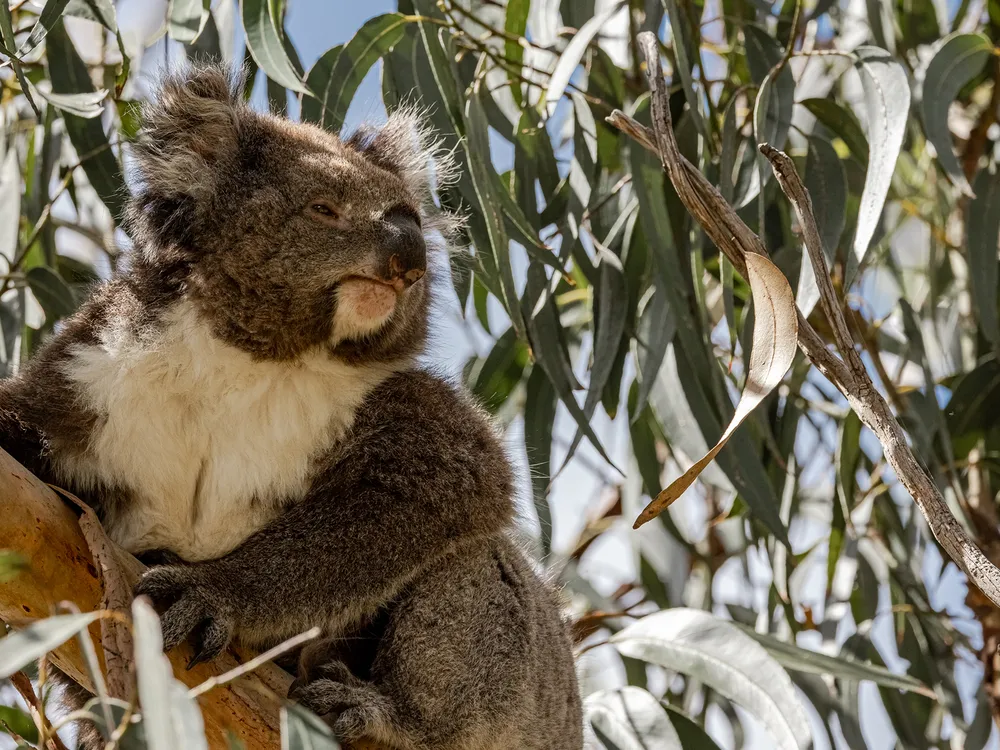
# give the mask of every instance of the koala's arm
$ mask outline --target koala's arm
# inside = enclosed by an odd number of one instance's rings
[[[196,630],[198,660],[213,658],[236,632],[251,643],[266,644],[318,625],[333,633],[392,599],[426,564],[464,542],[500,533],[513,518],[512,476],[502,445],[482,414],[446,383],[420,371],[395,375],[373,392],[357,416],[351,435],[316,479],[307,496],[222,559],[185,566],[171,566],[151,570],[136,591],[151,597],[163,613],[164,641],[168,649]]]

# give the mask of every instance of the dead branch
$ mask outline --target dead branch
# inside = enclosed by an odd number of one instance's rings
[[[782,188],[793,205],[802,226],[807,251],[814,268],[820,292],[822,310],[830,322],[837,345],[845,359],[839,359],[799,311],[799,347],[815,366],[844,394],[853,409],[881,442],[887,460],[915,501],[937,540],[968,577],[995,604],[1000,607],[1000,570],[985,557],[953,515],[931,477],[911,451],[904,432],[874,384],[857,353],[827,269],[809,197],[789,157],[765,144],[761,150],[769,160]],[[648,83],[651,90],[652,131],[617,110],[607,120],[658,154],[682,203],[741,274],[746,277],[745,253],[768,254],[759,237],[753,233],[707,179],[681,155],[673,132],[666,84],[662,76],[656,36],[647,31],[638,36],[645,60]]]

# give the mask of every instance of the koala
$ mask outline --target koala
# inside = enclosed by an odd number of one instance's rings
[[[150,568],[137,587],[160,611],[166,650],[190,639],[198,661],[214,658],[233,640],[262,649],[318,625],[324,640],[304,650],[291,697],[328,719],[341,742],[373,741],[401,750],[510,748],[572,750],[582,747],[582,719],[571,648],[556,596],[512,539],[514,483],[505,449],[486,415],[463,390],[420,366],[433,301],[434,261],[445,255],[451,217],[434,207],[431,140],[414,111],[396,111],[381,128],[367,128],[343,139],[318,128],[253,111],[244,103],[238,79],[210,66],[168,75],[143,113],[144,127],[132,150],[136,180],[126,224],[134,245],[122,267],[43,345],[16,377],[0,383],[0,445],[32,471],[93,503],[112,539],[134,554],[169,562]]]

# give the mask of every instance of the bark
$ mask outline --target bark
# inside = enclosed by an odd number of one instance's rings
[[[28,561],[28,568],[0,587],[0,620],[16,628],[56,613],[58,605],[68,601],[84,612],[101,609],[110,592],[111,606],[128,612],[127,595],[144,566],[127,553],[115,552],[120,580],[113,581],[105,549],[96,553],[103,561],[96,561],[91,551],[103,535],[93,528],[93,515],[81,517],[49,487],[40,481],[4,451],[0,449],[0,493],[4,533],[0,547],[17,553]],[[212,689],[198,697],[211,750],[228,749],[227,732],[232,732],[250,750],[274,750],[280,746],[278,698],[285,696],[292,677],[278,667],[267,662],[236,681]],[[191,688],[247,662],[254,654],[236,647],[212,662],[185,669],[193,653],[186,644],[168,654],[176,677]],[[125,698],[122,680],[115,681],[116,660],[127,670],[131,659],[106,647],[123,641],[121,632],[101,632],[103,620],[92,624],[91,635],[95,643],[105,645],[97,651],[111,694]],[[73,638],[48,656],[62,672],[89,690],[94,690],[78,640]],[[377,750],[378,746],[372,743],[359,743],[352,750]],[[108,591],[109,583],[118,588],[117,592]]]

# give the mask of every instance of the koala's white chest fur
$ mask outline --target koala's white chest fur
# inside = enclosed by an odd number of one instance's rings
[[[107,332],[101,344],[77,348],[66,368],[88,406],[101,416],[87,452],[57,467],[76,480],[127,488],[132,499],[108,522],[110,537],[134,553],[154,549],[169,549],[192,561],[222,556],[276,515],[283,505],[303,496],[318,454],[345,435],[364,396],[385,377],[386,371],[348,366],[318,352],[293,363],[255,362],[248,354],[215,338],[186,303],[180,303],[169,315],[168,323],[156,334],[140,338],[131,333]]]

